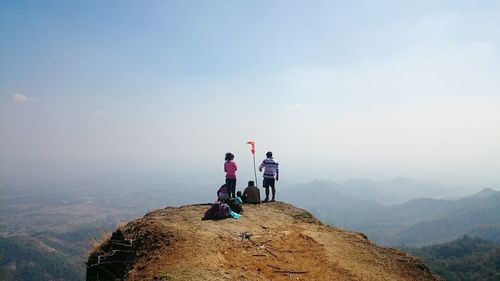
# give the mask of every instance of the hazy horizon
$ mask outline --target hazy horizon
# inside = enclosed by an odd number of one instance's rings
[[[500,189],[500,2],[496,1],[376,1],[316,1],[305,3],[299,1],[211,2],[157,1],[144,2],[126,1],[50,1],[1,1],[0,7],[0,181],[51,181],[77,179],[121,178],[223,180],[223,159],[226,152],[234,152],[239,168],[238,175],[241,182],[253,179],[253,167],[248,140],[256,141],[258,166],[268,150],[273,151],[280,164],[283,181],[295,182],[322,179],[340,182],[355,178],[385,181],[400,177],[428,180],[448,186],[476,190],[488,187]]]

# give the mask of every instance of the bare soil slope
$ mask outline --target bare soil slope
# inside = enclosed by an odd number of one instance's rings
[[[141,280],[289,280],[438,280],[419,259],[396,250],[377,246],[369,241],[363,234],[351,232],[322,224],[308,212],[288,204],[277,202],[257,205],[243,205],[244,213],[240,220],[228,219],[217,221],[204,221],[200,220],[210,205],[192,205],[175,208],[171,207],[152,211],[141,219],[131,222],[116,231],[111,239],[105,242],[88,259],[87,280],[108,280],[112,277],[132,281]]]

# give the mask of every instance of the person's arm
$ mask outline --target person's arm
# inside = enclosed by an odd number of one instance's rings
[[[261,165],[260,164],[259,168],[260,173],[265,165],[264,160]]]
[[[236,162],[233,162],[234,164],[235,171],[237,171],[237,166]]]
[[[276,163],[276,181],[279,181],[279,170],[278,165],[280,164]]]
[[[225,162],[224,165],[224,172],[227,172],[227,167],[226,163],[228,162]]]

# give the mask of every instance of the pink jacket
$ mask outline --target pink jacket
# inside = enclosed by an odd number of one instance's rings
[[[237,178],[236,177],[237,166],[236,163],[232,160],[228,161],[227,160],[224,164],[224,170],[226,173],[226,178],[233,179]]]

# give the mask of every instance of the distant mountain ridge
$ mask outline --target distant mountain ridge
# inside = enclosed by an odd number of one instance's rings
[[[397,178],[388,183],[376,184],[372,187],[367,185],[372,181],[362,180],[353,180],[343,184],[338,184],[326,181],[313,181],[303,185],[299,185],[289,188],[282,196],[288,201],[310,210],[322,220],[328,223],[365,233],[373,240],[388,245],[427,245],[451,241],[465,235],[474,235],[493,242],[500,242],[500,192],[490,188],[486,188],[475,194],[456,200],[421,198],[413,199],[400,204],[386,205],[367,198],[376,198],[374,191],[378,192],[380,198],[390,196],[391,192],[387,187],[405,183],[409,183],[411,187],[399,186],[399,190],[413,190],[419,186],[440,186],[424,181]],[[436,195],[446,193],[447,188],[442,188]],[[347,187],[351,188],[349,194],[344,193]]]
[[[484,198],[489,196],[497,192],[497,191],[491,188],[484,188],[479,192],[468,197],[471,198]]]
[[[315,180],[305,183],[292,185],[286,188],[286,191],[296,191],[301,190],[307,194],[311,192],[315,195],[320,195],[319,191],[327,193],[335,191],[338,196],[342,196],[367,202],[369,201],[375,203],[389,205],[403,203],[410,200],[423,197],[428,198],[449,198],[457,196],[450,189],[443,185],[429,181],[399,177],[389,180],[380,182],[364,179],[352,179],[341,183],[325,180]],[[296,199],[291,196],[291,200]],[[288,196],[285,192],[284,196]]]
[[[449,197],[453,194],[448,188],[442,185],[429,181],[398,177],[388,181],[382,182],[360,179],[355,179],[344,182],[339,185],[338,190],[344,194],[367,200],[372,200],[386,205],[402,203],[409,200],[420,197],[435,198],[444,198]]]
[[[448,202],[448,206],[439,211],[445,214],[439,218],[431,219],[427,219],[403,230],[398,235],[394,237],[396,244],[413,244],[420,245],[444,242],[459,238],[464,235],[474,235],[486,239],[492,239],[492,237],[483,236],[485,227],[496,228],[500,225],[500,192],[495,192],[486,197],[471,196],[460,200]],[[492,242],[497,242],[500,237],[494,237]]]

